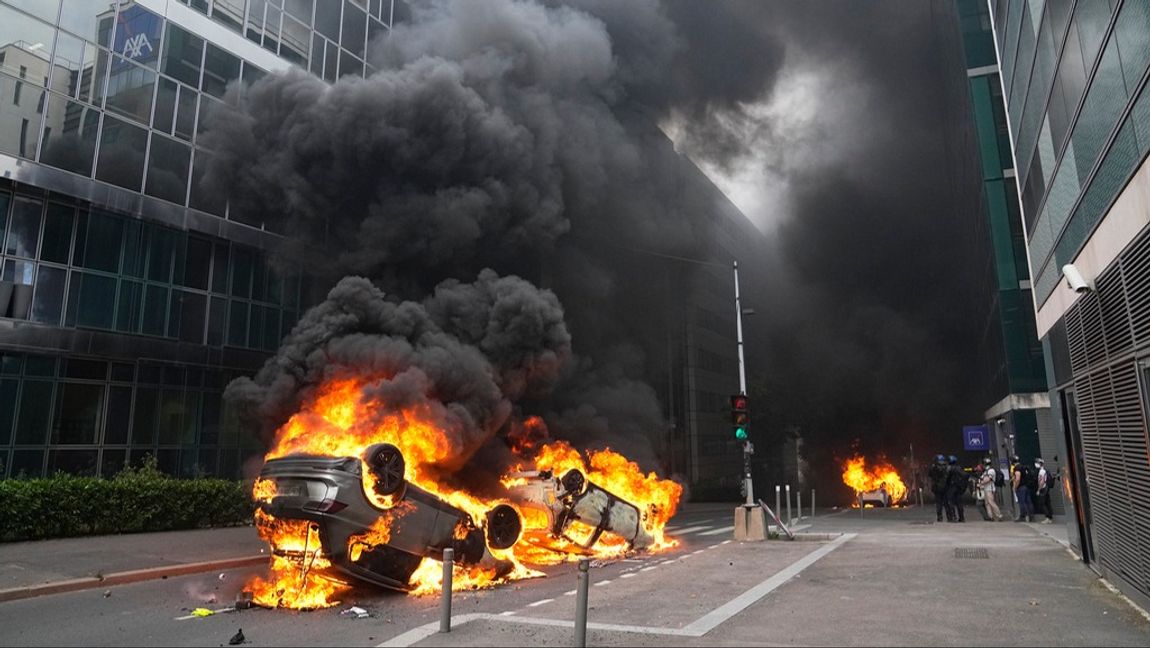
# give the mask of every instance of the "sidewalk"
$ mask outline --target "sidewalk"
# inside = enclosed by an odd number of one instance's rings
[[[12,590],[25,590],[53,584],[66,584],[64,592],[93,585],[85,581],[127,572],[147,571],[135,574],[126,581],[160,577],[168,572],[186,574],[188,569],[203,571],[218,563],[229,564],[239,560],[254,561],[266,552],[266,547],[252,526],[211,529],[84,537],[0,544],[0,601],[6,591],[12,597]]]

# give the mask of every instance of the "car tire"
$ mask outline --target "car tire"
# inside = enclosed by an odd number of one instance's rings
[[[368,448],[366,455],[366,463],[372,474],[376,479],[374,487],[375,492],[382,496],[389,496],[400,492],[404,486],[405,460],[400,450],[392,444],[377,444]]]
[[[518,540],[522,531],[522,522],[518,511],[512,506],[505,504],[501,504],[490,510],[486,516],[485,529],[487,544],[491,549],[499,550],[511,548]]]

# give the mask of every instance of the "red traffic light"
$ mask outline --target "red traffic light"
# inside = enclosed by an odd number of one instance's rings
[[[746,395],[741,394],[739,395],[735,395],[730,397],[731,408],[738,412],[747,410],[748,400]]]

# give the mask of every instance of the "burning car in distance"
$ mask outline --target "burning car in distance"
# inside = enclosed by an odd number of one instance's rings
[[[453,548],[455,560],[463,565],[480,567],[500,577],[512,571],[513,563],[491,552],[510,549],[518,540],[523,527],[518,512],[506,503],[493,506],[482,521],[404,479],[404,457],[398,448],[387,443],[371,445],[360,457],[291,455],[267,461],[256,486],[259,511],[265,517],[260,532],[271,545],[273,556],[293,562],[300,571],[313,570],[312,575],[345,583],[350,578],[388,588],[407,591],[415,586],[410,580],[425,558],[441,559],[444,549]],[[299,547],[299,534],[276,534],[277,525],[307,524],[303,547]],[[322,564],[317,568],[315,561],[322,556]]]

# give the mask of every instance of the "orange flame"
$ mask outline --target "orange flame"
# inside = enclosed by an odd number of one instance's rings
[[[861,456],[856,456],[844,462],[842,476],[843,482],[855,491],[856,497],[862,493],[885,488],[892,504],[900,503],[906,498],[907,488],[898,473],[893,466],[884,460],[877,461],[873,467],[868,470],[865,458]]]
[[[405,480],[469,514],[477,522],[496,505],[510,503],[505,498],[480,498],[444,483],[436,469],[457,458],[447,432],[433,422],[432,412],[423,406],[382,409],[384,405],[361,397],[366,380],[344,379],[330,381],[278,430],[266,460],[297,454],[340,457],[359,456],[371,444],[391,443],[405,456]],[[533,416],[512,429],[512,449],[538,470],[553,470],[558,475],[577,467],[591,481],[640,507],[644,529],[655,539],[654,550],[676,545],[663,537],[663,527],[676,510],[682,487],[671,481],[658,479],[654,472],[644,475],[637,465],[610,449],[589,453],[587,460],[566,442],[543,443],[547,436],[544,421]],[[320,548],[318,535],[304,522],[276,519],[262,511],[256,516],[261,535],[276,551],[271,580],[255,579],[248,584],[260,605],[312,608],[334,605],[347,586],[324,579],[320,572],[331,565]],[[543,575],[525,566],[558,563],[568,556],[520,542],[507,551],[491,550],[492,555],[511,564],[510,573],[496,574],[495,570],[457,564],[453,568],[453,590],[484,588],[504,581]],[[373,471],[364,470],[364,492],[377,507],[388,511],[366,532],[350,539],[348,550],[353,560],[367,548],[388,542],[404,507],[375,493]],[[428,557],[407,582],[416,596],[440,591],[443,565]],[[618,556],[629,550],[624,539],[604,534],[592,549],[598,557]],[[524,534],[549,532],[546,513],[516,506],[523,517]],[[258,479],[253,488],[253,500],[267,502],[275,496],[275,482]],[[593,529],[568,528],[571,539],[586,540]],[[505,486],[514,480],[505,477]]]

